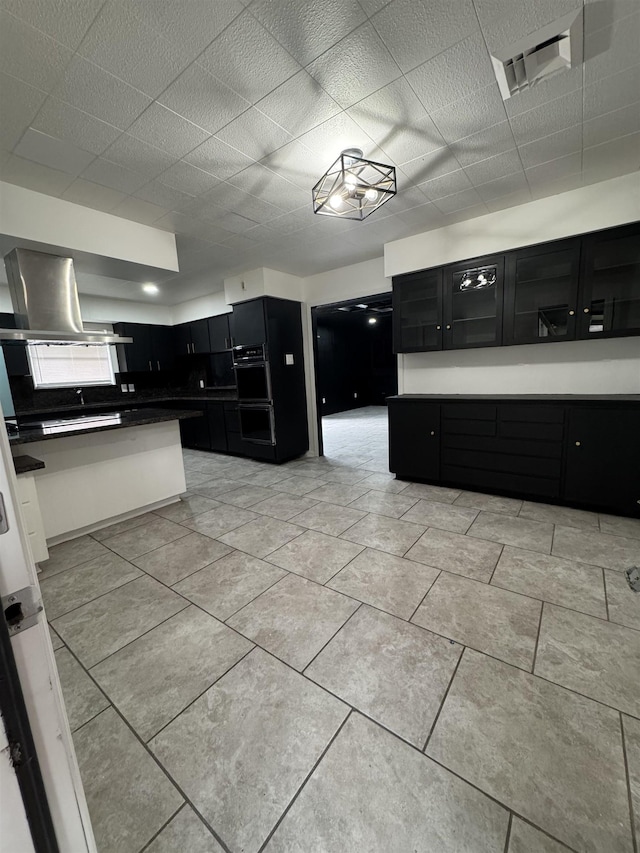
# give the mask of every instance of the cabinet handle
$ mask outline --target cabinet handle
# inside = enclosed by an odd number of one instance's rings
[[[437,330],[441,330],[441,325],[437,325],[436,328]]]
[[[570,316],[574,316],[575,315],[575,311],[573,310],[569,310],[569,312],[568,312]]]
[[[449,324],[447,324],[446,329],[449,330],[451,329],[451,325]]]
[[[581,442],[580,441],[576,441],[575,444],[575,446],[579,447],[581,446]]]
[[[191,352],[190,351],[190,345],[191,344],[187,343],[187,353]]]
[[[149,361],[148,363],[149,367],[149,371],[152,371],[152,364],[150,360]]]
[[[157,368],[159,372],[161,368],[160,367],[160,363],[158,359],[157,364]]]
[[[590,313],[590,309],[587,307],[586,306],[583,310],[584,313],[586,314]]]
[[[435,436],[435,431],[432,430],[430,433],[431,436]]]

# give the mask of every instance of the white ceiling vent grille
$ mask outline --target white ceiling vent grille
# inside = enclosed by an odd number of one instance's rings
[[[555,74],[579,65],[583,58],[583,35],[582,12],[578,11],[565,16],[498,52],[491,57],[502,96],[505,100],[536,85]]]

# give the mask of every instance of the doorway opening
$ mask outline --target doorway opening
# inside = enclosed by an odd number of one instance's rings
[[[361,462],[371,460],[374,470],[388,471],[387,397],[397,394],[397,361],[392,342],[392,293],[385,293],[312,308],[319,446],[319,454],[356,466]]]

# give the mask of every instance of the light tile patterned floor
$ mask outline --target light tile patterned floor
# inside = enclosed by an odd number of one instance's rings
[[[637,853],[640,841],[640,779],[640,595],[630,591],[621,570],[640,561],[640,521],[395,480],[388,470],[386,409],[368,408],[324,418],[325,458],[306,458],[278,467],[216,454],[185,451],[189,493],[180,503],[57,546],[42,571],[42,591],[100,853],[259,853],[563,853]]]

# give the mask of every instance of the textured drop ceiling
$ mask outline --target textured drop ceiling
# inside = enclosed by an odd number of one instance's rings
[[[633,0],[314,0],[0,0],[0,179],[176,233],[181,273],[156,275],[161,303],[174,304],[221,288],[225,274],[266,265],[296,275],[307,275],[381,255],[384,242],[640,169],[640,5]],[[489,54],[584,5],[584,64],[503,103],[493,74]],[[344,147],[360,146],[368,157],[397,165],[399,195],[362,224],[312,215],[310,188]],[[117,289],[105,278],[104,295],[141,299],[139,283]]]

